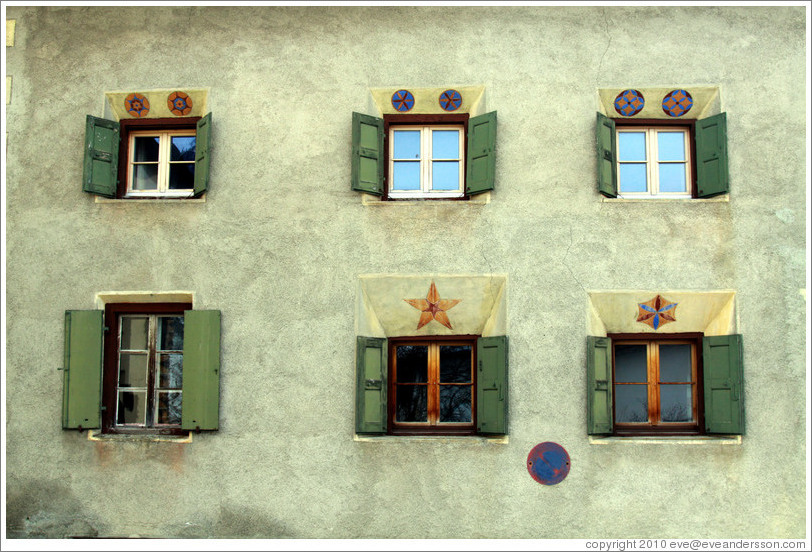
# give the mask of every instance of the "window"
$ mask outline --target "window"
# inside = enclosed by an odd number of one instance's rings
[[[352,139],[352,190],[380,196],[385,200],[406,199],[460,199],[494,189],[495,165],[496,111],[469,118],[468,113],[415,115],[403,114],[385,115],[383,119],[353,112]]]
[[[588,381],[588,433],[593,434],[612,434],[620,436],[647,434],[742,434],[744,429],[742,340],[740,335],[706,336],[699,334],[647,334],[614,334],[604,338],[592,337],[588,339],[587,377]]]
[[[600,193],[608,197],[637,198],[705,198],[727,193],[729,189],[727,159],[726,114],[722,113],[705,119],[689,120],[609,118],[598,112],[597,121],[598,168],[598,188]]]
[[[189,117],[141,119],[123,119],[117,122],[87,115],[83,183],[83,191],[104,197],[132,199],[136,198],[169,199],[198,197],[208,189],[211,113],[203,117]]]
[[[63,406],[63,428],[68,429],[101,428],[103,433],[136,433],[179,434],[189,430],[218,430],[219,385],[220,311],[193,311],[188,303],[108,303],[103,311],[67,311],[65,325],[65,368]]]
[[[507,365],[508,343],[506,336],[482,337],[470,336],[378,338],[359,336],[357,342],[356,432],[360,434],[391,434],[398,435],[421,434],[447,435],[462,434],[507,434]]]

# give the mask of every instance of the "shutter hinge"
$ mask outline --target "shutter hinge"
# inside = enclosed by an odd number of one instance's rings
[[[103,405],[100,408],[101,411],[106,411],[107,409],[107,407]]]
[[[108,326],[103,326],[103,331],[107,332],[111,330],[110,329]]]

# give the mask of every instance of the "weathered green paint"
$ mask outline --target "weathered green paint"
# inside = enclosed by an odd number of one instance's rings
[[[356,433],[378,434],[387,432],[387,340],[383,338],[378,338],[358,336],[356,351]]]
[[[208,187],[210,168],[211,128],[212,113],[210,112],[197,121],[196,129],[194,191],[194,196],[198,196],[207,191]]]
[[[107,197],[116,197],[117,183],[120,131],[118,122],[87,115],[86,120],[83,177],[83,191]]]
[[[698,120],[695,127],[697,179],[697,197],[709,197],[729,192],[726,113],[719,114],[705,119]]]
[[[609,434],[613,431],[612,377],[611,356],[612,347],[610,338],[587,336],[587,426],[588,434],[594,435]]]
[[[83,311],[82,310],[65,311],[63,386],[62,417],[62,429],[87,429],[100,427],[100,412],[103,339],[103,311],[99,310]]]
[[[706,336],[703,340],[703,377],[704,381],[705,427],[707,433],[722,434],[744,434],[743,362],[742,335],[726,335],[724,336]]]
[[[470,119],[468,123],[466,185],[466,194],[473,195],[493,190],[495,185],[495,152],[496,146],[497,112],[493,111]]]
[[[614,121],[598,112],[596,128],[597,154],[598,191],[602,194],[608,197],[617,197],[617,168],[616,163],[617,155],[615,125]]]
[[[352,117],[352,149],[351,186],[353,190],[378,195],[383,195],[384,177],[384,164],[383,145],[384,141],[383,120],[372,116],[353,112]]]
[[[210,310],[184,311],[184,333],[182,393],[182,428],[190,430],[217,430],[219,426],[219,395],[221,315],[220,311]]]
[[[482,337],[477,340],[477,361],[478,365],[477,382],[477,431],[482,434],[507,434],[508,430],[508,336],[494,336],[492,337]]]

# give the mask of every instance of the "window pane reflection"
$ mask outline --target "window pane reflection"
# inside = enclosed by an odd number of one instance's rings
[[[171,388],[178,389],[182,387],[182,378],[183,354],[161,354],[159,364],[159,387],[163,389],[167,389]]]
[[[119,396],[117,418],[117,424],[133,424],[144,425],[146,420],[146,391],[120,391]]]
[[[158,164],[143,164],[141,165],[134,165],[133,170],[133,183],[132,188],[135,190],[157,190],[158,186]]]
[[[692,395],[692,386],[689,384],[679,384],[677,385],[660,385],[661,421],[666,422],[688,422],[693,420]]]
[[[397,383],[423,383],[428,381],[428,346],[418,346],[407,345],[397,347]]]
[[[471,346],[440,346],[440,383],[467,383],[471,382]]]
[[[398,385],[397,389],[396,420],[402,422],[426,422],[428,417],[427,400],[427,387],[423,385]]]
[[[648,389],[646,385],[641,385],[627,384],[627,385],[614,385],[615,417],[615,421],[621,423],[648,422]]]
[[[184,189],[193,189],[194,185],[195,163],[171,163],[169,171],[169,180],[168,187],[173,190]]]
[[[440,385],[440,422],[471,422],[471,386],[449,385]]]
[[[121,338],[120,347],[124,350],[147,350],[148,326],[148,318],[144,317],[121,317]]]
[[[661,344],[659,347],[660,371],[660,382],[692,382],[692,364],[691,351],[692,349],[690,344],[681,344],[667,345]]]
[[[159,158],[159,146],[160,138],[156,136],[152,137],[136,137],[134,147],[135,148],[134,157],[134,162],[157,162]]]
[[[181,423],[182,392],[158,392],[158,409],[156,418],[157,424],[172,424],[176,425]]]
[[[195,148],[196,138],[193,136],[177,136],[171,138],[170,161],[195,161]]]
[[[184,316],[173,316],[171,317],[163,317],[159,318],[159,350],[183,350],[183,340]]]
[[[617,344],[614,351],[615,357],[615,382],[630,382],[643,383],[647,382],[647,345],[625,345]]]
[[[141,353],[122,353],[120,357],[119,372],[119,380],[118,385],[122,387],[146,387],[147,383],[147,372],[148,358],[147,354]]]

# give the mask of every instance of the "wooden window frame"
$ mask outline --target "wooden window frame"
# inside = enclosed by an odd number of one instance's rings
[[[176,118],[125,119],[119,120],[120,130],[118,180],[116,199],[176,199],[191,198],[194,194],[161,194],[156,191],[145,193],[128,194],[128,186],[130,175],[131,143],[130,135],[134,132],[149,131],[157,133],[193,130],[196,134],[196,126],[201,117],[178,117]]]
[[[479,336],[467,335],[451,336],[409,337],[388,338],[388,398],[387,433],[391,435],[475,435],[477,426],[477,396],[477,340]],[[421,345],[437,347],[444,345],[465,345],[471,347],[472,360],[471,369],[472,373],[471,390],[471,422],[465,423],[439,422],[439,362],[433,361],[430,352],[428,379],[428,422],[396,422],[397,386],[396,347],[405,345]]]
[[[657,435],[704,435],[704,404],[702,358],[702,345],[703,333],[652,334],[648,333],[607,334],[612,341],[612,389],[614,397],[616,365],[615,356],[616,345],[639,344],[649,344],[649,354],[647,358],[647,378],[649,422],[643,423],[613,423],[614,435],[621,436]],[[693,356],[692,360],[693,394],[693,422],[688,423],[678,422],[659,422],[660,411],[659,390],[660,381],[656,377],[659,373],[659,357],[656,358],[657,365],[653,366],[654,359],[651,353],[651,344],[670,344],[684,343],[692,345]],[[612,400],[612,418],[616,420],[617,400]]]
[[[123,427],[116,425],[117,396],[120,319],[121,315],[184,315],[184,311],[192,310],[192,304],[188,303],[108,303],[105,307],[104,319],[105,323],[102,387],[102,433],[115,434],[138,434],[183,435],[189,433],[176,426]],[[150,359],[148,363],[148,382],[155,382],[155,352],[150,345]],[[147,397],[152,394],[148,390]],[[152,402],[148,400],[148,405]]]
[[[471,197],[465,191],[467,165],[468,139],[468,129],[469,113],[459,113],[457,114],[387,114],[383,116],[384,132],[384,145],[383,149],[384,161],[384,179],[382,200],[398,201],[405,200],[467,200]],[[391,174],[390,166],[392,162],[390,151],[391,134],[390,127],[409,127],[407,126],[424,127],[440,127],[445,126],[457,128],[462,127],[461,133],[462,145],[461,171],[462,195],[451,197],[434,192],[423,192],[423,178],[421,173],[421,191],[419,195],[415,194],[407,197],[397,193],[393,194],[389,193]]]
[[[695,119],[676,120],[660,119],[639,119],[611,118],[615,125],[615,134],[617,153],[615,163],[617,171],[617,189],[618,197],[641,199],[657,199],[670,198],[677,199],[698,198],[697,181]],[[674,192],[654,194],[651,190],[651,174],[657,172],[656,167],[653,171],[651,165],[655,165],[659,162],[652,159],[649,153],[652,149],[649,143],[648,132],[646,139],[648,187],[647,192],[622,192],[620,182],[620,152],[619,135],[621,131],[642,130],[641,127],[648,131],[657,131],[682,130],[686,132],[687,146],[686,150],[688,170],[687,193],[678,193]],[[659,181],[657,181],[657,188],[659,191]]]

